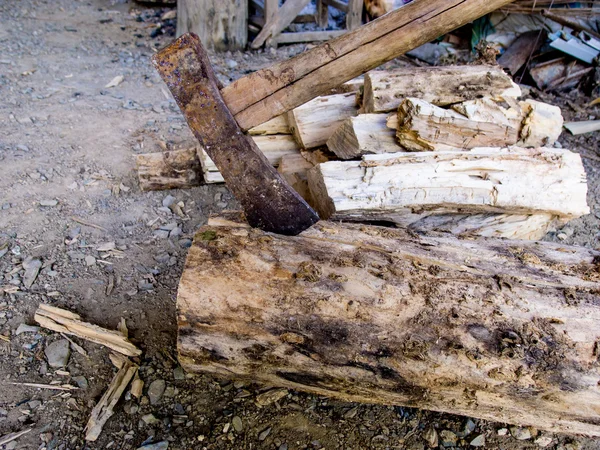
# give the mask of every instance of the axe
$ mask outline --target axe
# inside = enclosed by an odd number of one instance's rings
[[[308,228],[319,220],[318,215],[285,181],[269,163],[254,143],[244,132],[294,108],[382,64],[511,2],[513,0],[415,0],[410,4],[389,13],[353,31],[318,46],[291,59],[260,70],[238,80],[222,89],[215,76],[207,54],[198,37],[193,34],[185,34],[151,58],[154,65],[169,88],[186,119],[191,130],[219,169],[231,191],[241,204],[250,225],[267,231],[288,235],[296,235]]]

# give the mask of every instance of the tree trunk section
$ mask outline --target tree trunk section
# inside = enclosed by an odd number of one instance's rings
[[[294,238],[242,227],[204,227],[197,234],[186,263],[178,293],[179,360],[188,372],[205,372],[291,388],[350,401],[416,407],[513,424],[534,426],[542,430],[600,436],[599,345],[600,331],[600,252],[550,243],[532,243],[490,239],[464,240],[448,235],[415,235],[406,231],[370,226],[321,222]]]
[[[177,0],[177,35],[180,36],[185,33],[192,32],[198,35],[205,48],[220,51],[227,51],[244,50],[247,44],[248,24],[248,0]]]

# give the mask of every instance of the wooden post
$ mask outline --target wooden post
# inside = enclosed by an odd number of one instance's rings
[[[348,0],[348,9],[346,19],[346,27],[349,32],[353,30],[360,27],[362,23],[362,15],[364,0]]]
[[[317,0],[317,11],[316,15],[317,21],[317,25],[321,28],[326,28],[328,25],[328,13],[329,15],[328,5],[322,0]]]
[[[295,18],[310,1],[311,0],[287,0],[282,7],[278,9],[277,14],[270,20],[265,23],[265,25],[261,31],[251,44],[251,48],[256,49],[261,47],[265,43],[267,39],[276,37],[279,34],[292,23]]]
[[[180,36],[187,32],[192,32],[198,35],[205,47],[219,51],[236,50],[242,50],[247,46],[248,23],[248,0],[178,0],[177,7],[177,35]]]
[[[200,230],[189,253],[178,291],[177,303],[179,360],[186,371],[211,373],[300,390],[350,401],[409,406],[534,427],[545,430],[600,436],[600,400],[598,363],[600,319],[600,251],[545,242],[519,242],[496,239],[462,239],[446,234],[419,235],[403,230],[363,225],[340,224],[323,221],[293,239],[246,228],[209,226]]]

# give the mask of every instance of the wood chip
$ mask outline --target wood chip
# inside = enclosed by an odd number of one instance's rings
[[[80,354],[87,357],[88,355],[84,348],[75,342],[65,334],[64,333],[60,333],[62,337],[64,337],[70,343],[74,350],[78,352]]]
[[[109,330],[80,320],[80,316],[69,311],[43,304],[40,305],[33,318],[42,326],[51,330],[76,336],[108,347],[127,356],[138,356],[143,352],[135,346],[119,331]]]
[[[8,443],[15,440],[33,430],[30,428],[25,430],[18,432],[8,434],[1,437],[0,438],[0,446]]]
[[[9,384],[28,387],[32,387],[42,389],[56,390],[63,391],[69,391],[76,390],[79,388],[68,384],[58,385],[47,384],[33,383],[25,383],[13,382]]]

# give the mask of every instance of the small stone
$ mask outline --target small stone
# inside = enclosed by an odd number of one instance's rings
[[[85,262],[87,266],[95,266],[96,264],[96,258],[90,255],[89,255],[85,257]]]
[[[41,200],[39,204],[42,206],[47,207],[52,207],[57,206],[58,202],[57,200],[47,199],[43,199],[45,200]]]
[[[37,326],[33,326],[25,324],[20,324],[15,332],[15,335],[19,335],[23,333],[37,333],[40,331],[40,327]]]
[[[162,200],[162,204],[164,207],[168,207],[172,205],[172,204],[176,202],[176,198],[170,195],[168,195]]]
[[[359,407],[357,406],[346,411],[343,416],[346,419],[352,419],[357,415]]]
[[[182,239],[178,241],[181,248],[189,248],[191,247],[193,242],[192,241],[191,239]]]
[[[183,233],[181,228],[177,227],[170,232],[169,237],[172,238],[181,236]]]
[[[567,234],[561,232],[557,234],[558,239],[562,241],[566,240],[568,236],[567,235]]]
[[[148,389],[148,396],[152,405],[157,404],[162,398],[166,388],[166,383],[163,379],[154,380],[150,385]]]
[[[528,428],[514,427],[510,427],[510,430],[511,434],[515,439],[520,440],[527,440],[531,438],[531,433],[529,429]]]
[[[83,376],[76,376],[72,378],[79,388],[83,389],[87,389],[89,386],[87,379]]]
[[[227,59],[226,61],[225,59],[225,64],[226,64],[228,68],[232,69],[238,66],[238,64],[236,61],[231,59]]]
[[[23,144],[17,144],[16,147],[16,149],[21,151],[28,152],[30,151],[29,147]]]
[[[236,432],[240,433],[243,429],[243,424],[241,418],[238,416],[234,416],[232,420],[232,424]]]
[[[475,423],[472,419],[468,419],[466,423],[465,424],[463,431],[462,431],[456,434],[460,438],[464,438],[469,435],[474,431],[476,427]]]
[[[544,448],[548,446],[552,443],[553,439],[549,436],[539,436],[534,442],[534,443],[539,446],[537,447]]]
[[[12,441],[8,443],[4,446],[4,449],[9,450],[15,450],[17,447],[17,441]]]
[[[153,414],[147,414],[143,416],[142,416],[141,420],[148,425],[153,425],[161,422],[160,420],[156,418]]]
[[[477,447],[484,447],[485,445],[485,435],[481,434],[473,439],[470,443],[470,446]]]
[[[506,428],[501,428],[497,430],[497,434],[500,436],[506,436],[508,433],[508,429]]]
[[[555,141],[554,145],[553,143],[554,148],[563,148],[562,144],[559,141]]]
[[[25,273],[23,277],[23,282],[24,286],[28,289],[32,286],[36,279],[42,266],[42,262],[38,259],[27,258],[23,263],[23,268],[25,269]]]
[[[45,352],[46,358],[49,365],[54,368],[62,368],[67,366],[69,360],[70,354],[70,350],[69,343],[66,339],[62,339],[52,343],[46,347]]]
[[[42,405],[42,402],[38,400],[34,400],[27,402],[29,409],[33,410],[37,408]]]
[[[264,441],[266,438],[270,433],[272,429],[271,427],[268,427],[260,433],[258,437],[259,441]]]
[[[175,380],[185,380],[185,374],[183,369],[180,365],[173,370],[173,376]]]
[[[431,448],[437,448],[438,446],[438,434],[434,427],[432,426],[428,426],[425,430],[422,437],[426,441],[428,446]]]
[[[140,447],[136,450],[167,450],[169,446],[169,442],[167,441],[162,441],[157,443],[145,445],[141,447]]]
[[[158,238],[159,239],[168,239],[170,231],[160,229],[153,232],[154,236]]]
[[[458,439],[456,435],[456,434],[449,430],[442,430],[439,434],[439,439],[442,446],[447,447],[453,447],[457,445],[457,441]]]

